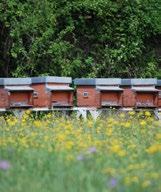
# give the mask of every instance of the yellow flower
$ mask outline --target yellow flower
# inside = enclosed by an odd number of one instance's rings
[[[69,154],[66,156],[66,160],[69,161],[73,161],[74,160],[74,156],[71,154]]]
[[[156,137],[155,138],[159,140],[160,138],[161,140],[161,133],[156,134]]]
[[[59,134],[56,138],[57,141],[60,142],[64,141],[66,137],[64,134]]]
[[[146,188],[151,185],[151,182],[148,180],[147,180],[143,182],[142,185],[143,188]]]
[[[146,117],[150,117],[151,115],[152,114],[148,111],[145,111],[145,115]]]
[[[129,114],[130,116],[134,116],[135,115],[135,111],[130,111]]]
[[[119,156],[122,157],[126,156],[126,154],[125,150],[120,150],[118,153]]]
[[[125,114],[123,113],[122,113],[118,116],[121,118],[125,118]]]
[[[139,180],[138,176],[134,176],[132,177],[131,178],[132,182],[137,183],[139,182]]]
[[[146,123],[147,124],[145,120],[141,120],[143,121],[140,121],[140,125],[144,127],[145,125],[146,127]]]
[[[146,150],[148,154],[153,154],[161,151],[161,144],[155,144],[151,146],[147,149]]]
[[[124,125],[125,128],[129,128],[131,125],[131,123],[130,122],[126,122]]]
[[[109,167],[107,168],[102,170],[102,172],[106,174],[110,174],[111,176],[115,176],[117,174],[117,170],[115,168]]]
[[[119,145],[114,145],[111,147],[111,151],[121,157],[123,157],[127,154],[126,153]]]
[[[130,185],[132,182],[131,177],[127,176],[128,177],[125,177],[124,181],[125,185]]]
[[[107,128],[106,134],[107,136],[111,136],[112,134],[112,128]]]
[[[42,124],[41,121],[37,120],[36,119],[33,123],[34,126],[38,128],[41,127]]]
[[[73,141],[67,141],[65,144],[65,148],[68,150],[72,149],[72,148],[74,145]]]

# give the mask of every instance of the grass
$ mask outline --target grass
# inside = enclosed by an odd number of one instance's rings
[[[52,192],[99,192],[118,191],[123,192],[144,191],[148,192],[155,191],[159,191],[161,187],[161,127],[160,122],[155,120],[149,112],[141,112],[136,114],[133,112],[126,114],[121,113],[117,115],[112,115],[107,118],[101,118],[96,121],[89,119],[85,121],[74,118],[68,118],[58,117],[48,114],[40,118],[35,118],[28,110],[20,121],[14,117],[9,115],[5,117],[0,117],[0,192]]]

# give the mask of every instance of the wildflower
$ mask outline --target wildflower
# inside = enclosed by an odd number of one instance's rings
[[[74,145],[73,141],[67,141],[65,144],[65,148],[68,150],[72,149],[72,148]]]
[[[145,115],[146,117],[150,117],[151,115],[152,114],[148,111],[145,111]]]
[[[74,159],[72,155],[70,154],[66,156],[66,160],[68,161],[72,161]]]
[[[148,180],[147,180],[143,182],[142,185],[143,188],[146,188],[151,185],[151,182]]]
[[[124,125],[125,128],[129,128],[131,125],[131,123],[130,122],[126,122]]]
[[[157,140],[161,139],[161,133],[157,133],[159,134],[156,134],[156,139],[159,139]]]
[[[126,152],[118,145],[114,145],[111,147],[111,151],[121,157],[125,156],[126,154]]]
[[[109,182],[109,186],[112,188],[116,187],[117,183],[118,183],[116,179],[115,178],[111,178]]]
[[[140,125],[144,127],[147,123],[145,122],[147,121],[143,120],[141,122],[140,120]]]
[[[8,161],[4,160],[0,160],[0,169],[4,170],[8,170],[10,167],[10,163]]]
[[[93,147],[88,148],[88,152],[92,154],[92,153],[96,153],[97,151],[96,147],[93,146]]]
[[[108,136],[111,136],[112,134],[112,128],[108,128],[106,132],[107,137]]]
[[[121,118],[125,118],[125,114],[123,113],[122,113],[118,116]]]
[[[161,151],[161,144],[155,144],[151,146],[146,150],[148,154],[153,154],[158,152]]]
[[[110,174],[112,176],[116,175],[117,171],[117,170],[111,167],[109,167],[103,170],[101,171],[106,174]]]
[[[134,111],[130,111],[129,114],[130,116],[134,116],[135,114],[135,112]]]
[[[83,161],[85,158],[83,157],[85,156],[81,154],[79,155],[78,155],[76,159],[79,161]]]
[[[130,185],[132,182],[130,177],[128,176],[126,177],[125,177],[124,181],[125,185]]]

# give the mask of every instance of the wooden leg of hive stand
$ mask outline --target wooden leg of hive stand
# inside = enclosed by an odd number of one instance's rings
[[[90,113],[93,119],[96,120],[98,117],[102,112],[101,110],[89,110]]]
[[[161,112],[157,111],[159,110],[157,109],[154,110],[154,115],[157,120],[161,121]]]
[[[87,118],[87,110],[85,109],[78,109],[77,112],[77,118],[80,118],[82,116],[85,121]]]
[[[20,109],[16,109],[12,111],[14,112],[13,113],[16,117],[17,118],[20,120],[21,120],[23,115],[25,111],[26,110]]]

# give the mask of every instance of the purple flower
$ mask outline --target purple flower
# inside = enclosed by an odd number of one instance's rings
[[[96,147],[93,146],[93,147],[88,148],[88,152],[91,153],[96,153],[97,151]]]
[[[3,170],[8,170],[10,167],[10,163],[8,161],[4,160],[0,160],[0,169]]]
[[[111,178],[109,182],[109,186],[112,188],[114,188],[117,184],[117,180],[115,178]]]
[[[84,156],[81,154],[79,155],[78,155],[76,159],[79,161],[83,161],[84,160]]]

